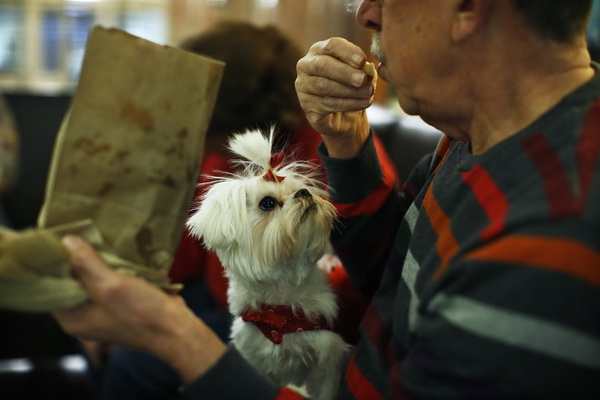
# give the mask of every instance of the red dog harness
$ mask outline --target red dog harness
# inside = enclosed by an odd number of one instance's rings
[[[307,319],[303,311],[299,309],[294,312],[291,307],[280,305],[264,305],[257,311],[246,311],[242,313],[242,317],[243,321],[252,323],[261,330],[265,337],[276,344],[280,344],[283,339],[283,335],[291,333],[315,330],[327,330],[331,329],[323,316],[319,316],[315,321]]]

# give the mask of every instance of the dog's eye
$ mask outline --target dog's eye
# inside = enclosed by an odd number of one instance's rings
[[[260,209],[264,211],[270,211],[274,209],[277,203],[277,201],[272,197],[269,196],[262,198],[259,204]]]

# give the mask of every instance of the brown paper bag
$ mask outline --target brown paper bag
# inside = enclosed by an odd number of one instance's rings
[[[95,27],[88,40],[81,75],[70,110],[66,116],[56,141],[46,192],[46,198],[37,224],[40,230],[72,231],[62,226],[86,226],[75,230],[91,242],[110,265],[125,272],[141,276],[161,286],[169,286],[167,274],[191,203],[201,163],[205,134],[214,105],[224,65],[220,62],[170,47],[157,45],[115,29]],[[0,291],[5,283],[0,270]]]

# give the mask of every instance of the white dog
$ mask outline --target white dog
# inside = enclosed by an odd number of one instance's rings
[[[268,139],[260,131],[250,131],[233,137],[228,148],[248,161],[239,161],[244,167],[240,173],[216,179],[203,198],[198,210],[187,222],[187,227],[194,236],[202,238],[207,248],[215,250],[225,269],[229,282],[228,298],[230,310],[234,317],[231,336],[236,347],[245,358],[259,370],[280,384],[304,387],[312,398],[326,400],[335,399],[340,379],[350,348],[339,335],[330,330],[338,311],[335,295],[329,285],[325,273],[316,267],[317,261],[327,250],[329,234],[335,217],[335,209],[327,199],[324,187],[314,176],[314,167],[307,163],[295,162],[283,165],[283,153],[272,155],[273,130]]]

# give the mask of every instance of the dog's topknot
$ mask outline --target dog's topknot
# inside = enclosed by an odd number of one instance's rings
[[[272,182],[282,182],[286,177],[276,173],[281,170],[284,155],[283,152],[272,154],[275,129],[272,128],[268,138],[264,136],[262,132],[258,130],[249,130],[242,134],[235,135],[229,142],[229,149],[249,161],[238,160],[237,163],[245,166],[246,173],[253,175],[262,175],[265,180]]]
[[[274,129],[271,129],[269,138],[265,137],[260,130],[249,130],[242,134],[234,135],[230,141],[228,146],[230,151],[244,158],[253,164],[261,168],[265,172],[270,169],[270,161],[273,141]]]
[[[233,135],[228,144],[228,150],[241,157],[233,161],[243,168],[230,176],[245,177],[262,176],[265,180],[276,183],[282,182],[287,176],[302,181],[307,185],[321,190],[327,187],[320,177],[318,166],[312,162],[300,160],[294,160],[294,155],[288,151],[272,154],[276,130],[273,126],[268,133],[258,130],[250,130]],[[319,194],[324,195],[323,190]]]

